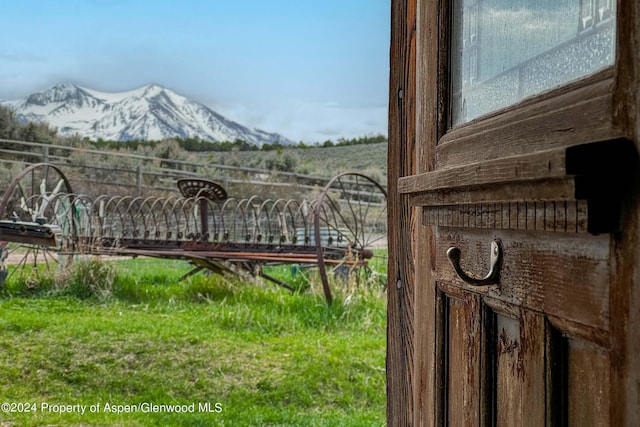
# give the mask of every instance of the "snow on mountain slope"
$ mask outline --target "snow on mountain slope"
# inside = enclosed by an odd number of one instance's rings
[[[239,139],[259,145],[278,141],[283,144],[289,144],[293,142],[280,135],[246,127],[230,120],[201,104],[164,87],[152,84],[130,91],[115,93],[107,93],[70,84],[59,84],[20,100],[10,101],[1,101],[3,105],[10,106],[15,109],[17,118],[22,121],[46,122],[57,128],[61,135],[79,134],[92,139],[119,140],[125,141],[133,139],[154,140],[177,136],[182,138],[195,137],[209,141],[231,141]]]

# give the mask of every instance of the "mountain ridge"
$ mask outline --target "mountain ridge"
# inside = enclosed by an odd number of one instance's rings
[[[10,101],[0,101],[0,104],[14,108],[17,119],[23,122],[45,122],[56,128],[61,136],[76,134],[93,139],[124,141],[135,139],[144,140],[157,140],[174,137],[189,138],[197,138],[207,141],[216,142],[240,139],[260,146],[266,143],[280,142],[285,145],[294,143],[279,134],[245,126],[226,118],[212,109],[202,104],[163,86],[152,83],[132,90],[120,92],[104,92],[68,83],[60,83],[21,99]]]

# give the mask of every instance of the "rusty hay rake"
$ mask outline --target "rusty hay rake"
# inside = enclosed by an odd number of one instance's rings
[[[190,178],[177,180],[177,194],[161,197],[101,196],[91,197],[74,193],[65,175],[54,165],[42,163],[25,168],[9,185],[0,202],[0,283],[9,275],[30,274],[34,266],[49,269],[58,265],[60,256],[88,255],[139,256],[186,260],[194,267],[185,277],[203,270],[224,274],[260,276],[288,289],[293,289],[289,284],[266,273],[262,267],[283,264],[294,264],[318,269],[326,301],[332,302],[332,288],[338,281],[335,276],[349,277],[358,283],[374,281],[386,286],[387,196],[383,187],[372,179],[359,173],[343,173],[330,180],[317,196],[297,200],[273,199],[256,196],[240,199],[229,196],[223,187],[208,179]]]

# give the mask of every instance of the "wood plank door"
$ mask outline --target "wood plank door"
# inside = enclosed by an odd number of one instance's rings
[[[417,173],[399,178],[396,188],[414,207],[419,225],[410,232],[415,244],[415,267],[413,424],[451,426],[630,425],[639,422],[640,369],[631,350],[638,347],[638,247],[638,142],[637,43],[639,7],[635,1],[565,0],[552,2],[487,0],[419,0],[417,4],[416,151]]]

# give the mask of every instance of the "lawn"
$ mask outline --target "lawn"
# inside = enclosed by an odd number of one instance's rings
[[[331,426],[382,426],[385,421],[385,299],[379,290],[362,290],[340,295],[329,308],[321,295],[309,290],[293,293],[270,285],[260,286],[243,284],[216,276],[197,275],[179,284],[175,280],[188,270],[184,263],[139,259],[131,261],[98,262],[65,275],[62,280],[8,284],[0,293],[0,402],[6,402],[0,413],[0,426]]]

